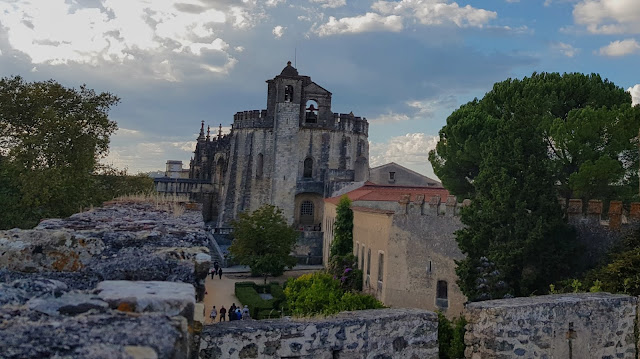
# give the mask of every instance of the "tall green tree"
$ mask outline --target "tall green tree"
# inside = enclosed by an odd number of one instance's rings
[[[0,194],[3,204],[22,214],[12,220],[6,216],[16,216],[16,213],[5,213],[0,221],[5,227],[14,223],[22,226],[33,225],[41,218],[67,216],[95,202],[94,180],[93,175],[99,159],[107,154],[110,136],[117,128],[116,123],[108,118],[109,109],[120,101],[117,97],[109,93],[98,93],[84,86],[79,89],[67,88],[52,80],[41,82],[27,82],[18,76],[0,79],[0,152],[1,160],[0,181],[11,183],[11,193]]]
[[[507,296],[525,296],[546,291],[548,284],[570,274],[578,254],[573,231],[563,222],[549,163],[545,159],[546,146],[541,136],[532,135],[532,124],[523,118],[501,126],[490,141],[484,144],[484,157],[479,167],[480,171],[474,182],[475,198],[469,207],[463,209],[461,220],[466,226],[456,233],[457,243],[467,258],[457,262],[458,285],[470,300],[482,300],[500,298]]]
[[[523,79],[511,79],[498,83],[480,100],[474,100],[454,112],[440,132],[440,139],[435,150],[431,152],[429,157],[436,174],[453,194],[469,198],[475,197],[474,181],[479,174],[481,162],[484,157],[482,145],[493,138],[498,127],[518,117],[531,123],[531,131],[542,137],[547,150],[543,155],[551,164],[551,174],[560,197],[567,199],[572,198],[595,199],[628,198],[637,194],[638,182],[638,155],[637,138],[640,125],[640,108],[632,107],[630,93],[595,74],[587,75],[576,73],[536,73]]]
[[[281,210],[274,206],[267,204],[251,213],[244,212],[240,213],[237,219],[232,222],[234,240],[229,250],[235,260],[244,265],[248,265],[251,269],[252,274],[264,277],[265,286],[268,276],[280,276],[286,267],[292,268],[296,263],[296,259],[290,255],[294,247],[299,234],[296,230],[287,224]]]
[[[453,194],[473,199],[471,206],[462,211],[462,222],[467,226],[457,233],[458,245],[468,257],[457,264],[460,288],[472,300],[498,298],[507,295],[521,296],[545,292],[549,283],[575,273],[574,261],[579,258],[574,234],[564,223],[558,198],[609,199],[629,199],[638,195],[638,130],[640,126],[640,107],[632,107],[630,95],[621,88],[597,75],[545,73],[536,73],[522,80],[511,79],[498,83],[481,99],[477,99],[462,106],[448,117],[446,126],[441,129],[439,143],[429,155],[435,172]]]
[[[334,226],[334,238],[331,245],[330,252],[330,256],[344,256],[353,253],[353,212],[351,208],[351,200],[345,195],[340,198],[340,199],[336,209],[336,220]]]

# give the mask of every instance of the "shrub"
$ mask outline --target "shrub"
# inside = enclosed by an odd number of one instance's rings
[[[292,314],[303,316],[322,315],[328,315],[337,313],[341,311],[348,310],[375,309],[384,307],[381,303],[371,296],[352,292],[344,291],[341,287],[341,282],[328,273],[314,273],[312,274],[306,274],[296,279],[290,279],[284,291],[287,299],[287,303]]]
[[[466,319],[463,315],[450,321],[440,312],[438,312],[438,330],[439,352],[439,359],[460,359],[464,358],[464,352],[465,348],[464,341],[465,327],[467,323]]]
[[[242,305],[247,305],[252,316],[253,317],[262,310],[270,310],[274,308],[274,300],[265,300],[261,298],[256,290],[257,285],[256,287],[255,283],[249,282],[237,282],[235,288],[235,294],[239,301]],[[257,319],[257,315],[255,318]]]

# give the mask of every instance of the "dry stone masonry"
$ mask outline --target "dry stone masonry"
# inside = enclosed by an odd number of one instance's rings
[[[634,330],[637,308],[637,298],[621,295],[614,295],[606,293],[580,293],[497,300],[473,303],[466,306],[466,317],[469,323],[465,337],[466,349],[465,356],[472,359],[507,358],[534,358],[593,359],[635,358],[636,344]]]
[[[389,359],[393,358],[434,359],[438,358],[437,328],[438,324],[436,313],[420,310],[385,309],[341,313],[336,316],[322,319],[253,321],[249,323],[242,321],[206,327],[201,336],[199,359],[229,358],[234,359],[263,358],[315,358],[319,359],[348,358],[366,358]]]
[[[177,215],[159,205],[137,203],[113,204],[63,219],[45,220],[33,230],[18,230],[0,231],[0,359],[33,358],[189,358],[191,349],[196,288],[202,293],[204,280],[210,266],[209,243],[199,211],[190,211]]]

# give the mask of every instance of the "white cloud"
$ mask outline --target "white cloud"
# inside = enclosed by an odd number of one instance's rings
[[[384,15],[399,15],[408,18],[412,18],[424,25],[440,25],[448,23],[453,23],[459,27],[482,27],[497,16],[496,12],[475,8],[469,5],[461,7],[455,2],[450,3],[440,0],[403,0],[399,1],[378,1],[372,5],[372,9]]]
[[[636,0],[583,0],[574,6],[573,14],[574,20],[577,24],[586,26],[587,30],[592,33],[605,34],[640,33],[640,1]]]
[[[565,56],[569,57],[573,57],[579,53],[580,49],[573,47],[572,45],[561,42],[559,42],[551,45],[552,49],[553,49],[561,53]]]
[[[310,0],[311,3],[320,3],[323,8],[336,8],[341,7],[346,5],[346,0]]]
[[[428,154],[430,150],[434,149],[438,141],[439,137],[422,133],[409,133],[403,136],[392,137],[386,143],[370,143],[370,163],[371,167],[379,166],[391,162],[395,162],[430,177],[435,178],[432,167],[428,160]]]
[[[516,3],[520,2],[520,0],[506,0],[507,3]]]
[[[277,38],[281,38],[283,36],[285,28],[287,27],[285,27],[278,25],[279,26],[275,26],[272,31],[273,35]]]
[[[370,123],[386,123],[408,121],[430,120],[434,118],[438,112],[443,112],[449,113],[457,104],[456,96],[451,95],[447,96],[442,96],[438,98],[433,98],[418,100],[411,100],[404,102],[413,112],[409,114],[403,113],[398,113],[390,111],[373,118],[368,119]]]
[[[610,43],[610,44],[599,49],[599,54],[605,56],[616,57],[628,55],[637,52],[640,48],[640,44],[634,39],[626,39],[621,41],[614,41]]]
[[[368,122],[373,123],[381,123],[398,122],[411,120],[411,116],[410,118],[407,114],[396,113],[392,112],[387,112],[389,113],[379,115],[378,117],[368,119]]]
[[[61,0],[40,1],[0,2],[0,23],[6,28],[8,41],[11,47],[29,56],[33,64],[59,65],[73,63],[101,66],[105,64],[121,65],[137,63],[153,77],[179,82],[182,70],[175,68],[176,63],[182,68],[204,68],[199,64],[205,64],[222,71],[228,71],[236,61],[228,52],[230,45],[217,35],[217,29],[225,23],[240,28],[251,27],[255,18],[246,4],[244,8],[236,7],[220,10],[212,7],[203,0],[186,0],[178,5],[173,0],[102,0],[91,7],[80,7],[77,2]]]
[[[631,94],[633,106],[634,105],[640,104],[640,84],[637,84],[632,87],[628,88],[627,91],[628,92]]]
[[[364,15],[337,19],[332,16],[326,24],[320,26],[314,31],[320,36],[325,36],[349,33],[357,33],[373,31],[389,31],[398,32],[403,29],[402,18],[396,15],[384,16],[374,13],[367,13]]]

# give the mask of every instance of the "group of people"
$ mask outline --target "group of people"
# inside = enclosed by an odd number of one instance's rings
[[[226,316],[228,312],[229,321],[240,320],[246,320],[251,319],[248,306],[245,304],[244,308],[236,307],[234,302],[227,312],[227,309],[222,305],[219,311],[219,321],[226,321]],[[214,305],[210,313],[211,322],[215,322],[216,317],[218,317],[218,311]]]
[[[216,274],[219,275],[220,280],[222,276],[222,268],[217,261],[215,261],[213,267],[210,271],[211,279],[215,279],[214,278]]]

